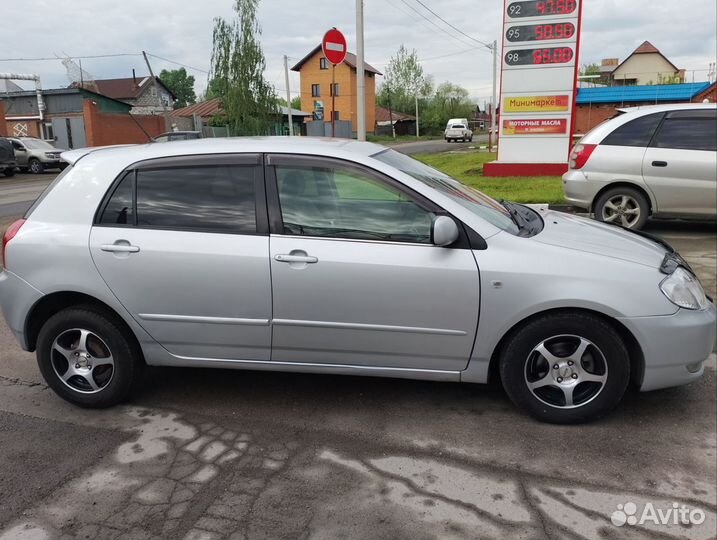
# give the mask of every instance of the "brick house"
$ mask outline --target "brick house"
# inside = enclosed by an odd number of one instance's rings
[[[300,73],[301,111],[313,112],[315,119],[330,121],[332,96],[335,92],[335,119],[351,121],[352,131],[356,133],[356,91],[357,81],[356,56],[348,52],[343,63],[335,67],[334,86],[332,90],[332,66],[323,55],[321,44],[317,46],[295,65],[290,69]],[[376,122],[376,94],[375,75],[382,75],[379,71],[368,63],[364,63],[366,128],[368,133],[372,133]]]
[[[161,81],[158,77],[132,77],[126,78],[96,80],[84,83],[83,87],[102,95],[127,103],[131,106],[131,114],[142,115],[163,114],[173,109],[176,96]]]
[[[575,135],[583,135],[602,122],[616,115],[620,108],[675,103],[700,103],[707,99],[714,102],[717,97],[717,83],[704,82],[663,85],[650,85],[610,87],[579,88],[576,99],[575,120]]]

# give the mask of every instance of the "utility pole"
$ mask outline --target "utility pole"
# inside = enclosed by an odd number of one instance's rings
[[[288,114],[289,132],[289,136],[293,136],[293,122],[291,100],[290,84],[289,80],[288,59],[287,55],[284,55],[285,82],[286,88],[286,95]]]
[[[330,90],[331,98],[331,134],[332,138],[335,137],[335,64],[332,63],[332,81]]]
[[[419,136],[419,119],[418,100],[418,96],[416,93],[415,98],[415,106],[416,126],[416,137],[418,140]]]
[[[364,33],[363,0],[356,0],[356,15],[357,63],[356,67],[357,71],[357,139],[360,141],[366,141],[365,93],[364,62]]]
[[[497,99],[498,99],[497,92],[497,40],[494,40],[491,48],[493,55],[493,69],[492,92],[493,96],[492,98],[491,121],[491,127],[489,133],[489,152],[492,152],[493,148],[492,140],[492,136],[495,135],[497,143],[497,125],[496,121]]]

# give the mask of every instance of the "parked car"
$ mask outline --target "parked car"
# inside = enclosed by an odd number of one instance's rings
[[[466,126],[470,125],[469,124],[467,118],[453,118],[448,121],[446,125],[446,129],[447,129],[453,124],[462,124]]]
[[[142,366],[191,366],[377,376],[485,383],[496,373],[513,402],[540,420],[563,423],[585,421],[604,414],[616,406],[631,382],[643,391],[684,384],[699,379],[715,342],[716,311],[688,264],[663,241],[576,216],[494,200],[409,157],[375,144],[344,140],[273,138],[209,139],[164,144],[73,150],[62,155],[71,164],[3,237],[0,305],[8,324],[24,350],[35,351],[44,380],[63,398],[85,407],[107,407],[125,399],[138,382]]]
[[[175,131],[164,133],[154,138],[151,142],[166,142],[184,140],[189,140],[202,138],[201,132],[197,131]]]
[[[0,137],[0,172],[5,175],[3,176],[10,177],[14,175],[17,164],[12,144],[9,140]]]
[[[565,196],[569,203],[595,213],[595,219],[633,229],[643,228],[649,216],[657,218],[677,218],[716,219],[717,177],[715,171],[717,155],[717,104],[677,104],[640,108],[636,110],[623,110],[620,115],[598,126],[583,137],[571,153],[569,170],[563,177]]]
[[[465,124],[452,124],[445,130],[444,137],[447,142],[460,140],[464,142],[466,141],[472,141],[473,132]]]
[[[18,167],[24,172],[28,171],[34,174],[38,174],[42,173],[47,169],[64,169],[67,164],[59,158],[64,149],[57,148],[50,143],[41,139],[29,137],[12,137],[8,139],[12,142],[15,153]]]

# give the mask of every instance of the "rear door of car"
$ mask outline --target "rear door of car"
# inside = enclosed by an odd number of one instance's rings
[[[255,154],[215,156],[191,156],[144,161],[130,168],[117,179],[100,208],[91,232],[90,247],[93,259],[100,273],[118,299],[145,330],[171,353],[182,357],[224,359],[268,360],[270,356],[271,283],[268,256],[268,229],[264,190],[262,157]]]
[[[642,167],[644,179],[656,198],[658,215],[677,215],[714,216],[716,212],[715,203],[717,196],[717,108],[704,108],[669,112],[665,115],[644,156]]]

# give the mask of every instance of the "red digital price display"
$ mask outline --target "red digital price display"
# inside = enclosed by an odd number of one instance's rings
[[[575,26],[571,23],[553,23],[549,24],[541,24],[521,26],[510,26],[506,32],[506,37],[508,41],[513,42],[536,41],[564,39],[570,39],[575,33]]]
[[[554,47],[552,48],[545,48],[525,49],[508,52],[505,56],[505,63],[510,66],[534,65],[569,63],[573,58],[573,50],[569,47]]]
[[[507,8],[507,15],[512,18],[564,15],[573,13],[576,8],[576,0],[524,0],[510,3]]]

